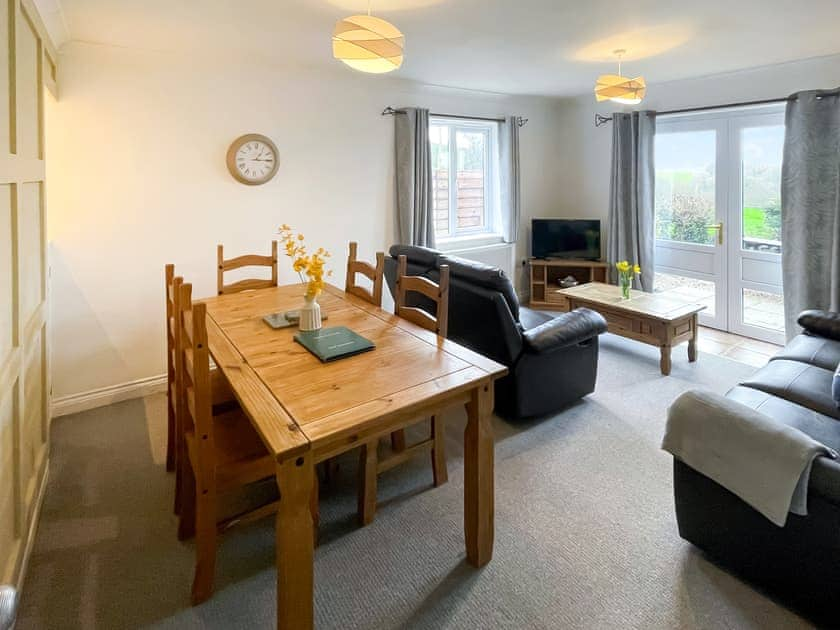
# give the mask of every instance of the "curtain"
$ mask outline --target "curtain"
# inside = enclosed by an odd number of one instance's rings
[[[807,91],[793,95],[787,104],[785,141],[783,154],[781,204],[782,226],[782,268],[786,330],[788,339],[800,332],[795,320],[801,310],[810,308],[840,311],[840,89],[831,91]]]
[[[397,227],[401,244],[434,247],[434,225],[433,221],[431,155],[429,137],[429,109],[403,108],[394,116],[395,124],[395,157]]]
[[[639,264],[642,269],[640,277],[634,281],[634,286],[648,292],[653,291],[654,271],[654,154],[655,111],[612,114],[613,134],[608,232],[607,260],[610,264],[611,276],[615,279],[614,263],[624,260]]]
[[[517,118],[512,116],[507,118],[500,128],[499,145],[499,150],[501,214],[501,223],[503,239],[507,243],[515,243],[518,237],[520,218],[520,178],[519,135],[520,129]]]

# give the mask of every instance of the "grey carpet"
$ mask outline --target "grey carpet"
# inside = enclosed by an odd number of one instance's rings
[[[460,441],[465,415],[452,412],[448,438],[450,483],[431,489],[431,471],[426,458],[389,472],[381,480],[379,509],[375,523],[363,529],[355,525],[355,456],[342,457],[339,480],[331,487],[322,486],[321,543],[316,552],[316,619],[318,628],[767,628],[807,626],[799,617],[720,569],[679,538],[674,517],[670,458],[659,450],[667,405],[681,392],[696,386],[722,392],[755,369],[703,352],[695,365],[686,362],[684,347],[676,350],[672,376],[659,376],[658,350],[608,335],[603,336],[597,392],[553,417],[516,426],[496,419],[496,538],[493,561],[482,570],[473,570],[464,560],[462,525],[463,476]],[[23,599],[19,628],[270,628],[274,623],[273,521],[269,519],[228,533],[219,550],[215,597],[199,607],[188,607],[194,547],[176,540],[176,522],[171,513],[172,477],[163,471],[164,397],[159,395],[61,418],[54,422],[51,475]]]

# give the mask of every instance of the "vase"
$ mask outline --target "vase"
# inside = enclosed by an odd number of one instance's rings
[[[318,330],[322,327],[322,323],[320,306],[317,301],[316,297],[305,297],[305,304],[300,310],[299,324],[298,327],[300,331],[311,331]]]
[[[622,299],[629,300],[631,297],[630,288],[631,290],[631,279],[622,275],[619,279],[620,286],[621,290],[621,295]]]

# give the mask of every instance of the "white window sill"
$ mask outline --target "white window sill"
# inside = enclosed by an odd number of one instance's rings
[[[447,238],[437,239],[435,244],[437,249],[445,252],[460,251],[506,245],[512,245],[504,242],[503,237],[499,234],[491,234],[484,233]]]

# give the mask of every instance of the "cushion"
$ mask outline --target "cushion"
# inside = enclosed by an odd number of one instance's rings
[[[840,363],[838,366],[834,374],[833,379],[832,394],[836,404],[840,409]]]
[[[797,361],[810,364],[824,369],[833,371],[840,361],[840,342],[821,337],[808,334],[800,334],[795,337],[770,360],[786,360]]]
[[[805,363],[780,359],[772,360],[749,379],[741,383],[743,386],[759,390],[808,408],[809,409],[840,420],[840,412],[831,395],[833,372]]]
[[[540,311],[536,311],[526,307],[520,307],[520,322],[522,331],[529,330],[554,319],[554,316]]]
[[[784,424],[794,427],[818,441],[836,450],[840,450],[840,424],[833,418],[762,391],[746,387],[736,386],[725,395]],[[819,456],[814,462],[811,473],[809,490],[840,506],[840,462]]]
[[[502,293],[516,321],[519,321],[519,302],[511,282],[501,269],[479,262],[455,256],[441,255],[437,261],[438,270],[444,264],[449,266],[451,276],[459,278],[463,281]]]
[[[840,450],[840,424],[836,419],[785,399],[763,391],[743,386],[735,386],[725,396],[777,420],[780,423],[796,428],[816,440],[836,450]]]
[[[796,322],[810,333],[839,341],[840,341],[840,313],[820,310],[806,310],[801,313]]]
[[[397,260],[400,255],[405,255],[408,261],[420,265],[430,268],[434,267],[441,252],[433,249],[419,246],[395,244],[390,247],[389,252],[390,256]]]

